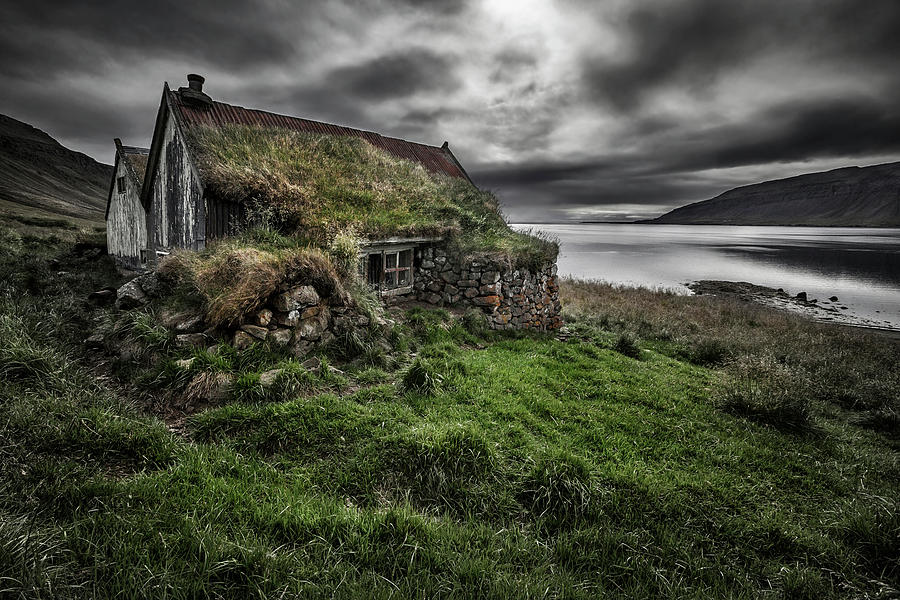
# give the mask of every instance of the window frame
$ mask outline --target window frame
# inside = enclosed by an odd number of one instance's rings
[[[117,192],[120,194],[125,194],[127,190],[125,176],[118,176],[117,179]]]
[[[381,295],[401,295],[413,292],[414,274],[414,246],[401,246],[399,247],[390,247],[372,248],[361,253],[359,264],[360,274],[369,286],[379,291]],[[373,274],[376,269],[378,273],[377,281],[373,281]],[[379,267],[373,267],[372,260],[378,260]]]

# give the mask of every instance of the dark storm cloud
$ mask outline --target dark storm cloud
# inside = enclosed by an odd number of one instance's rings
[[[190,58],[208,63],[241,69],[267,62],[287,60],[294,54],[298,41],[304,38],[300,31],[279,28],[282,6],[268,2],[247,3],[236,0],[204,0],[185,2],[177,0],[138,1],[126,0],[114,3],[94,2],[58,2],[32,1],[6,5],[0,11],[3,23],[0,44],[3,73],[25,77],[42,77],[42,71],[78,68],[87,71],[102,71],[105,61],[120,59],[143,60],[169,57]]]
[[[366,62],[333,70],[326,79],[330,86],[363,99],[380,101],[395,98],[409,96],[418,92],[453,88],[457,83],[453,70],[453,57],[438,54],[426,48],[413,47],[403,51],[377,57]]]
[[[590,97],[603,100],[622,111],[637,110],[646,96],[663,87],[673,86],[700,94],[720,77],[758,58],[773,54],[803,54],[809,62],[826,61],[887,66],[894,65],[900,52],[900,3],[895,0],[827,0],[784,2],[777,0],[758,0],[754,2],[723,2],[719,0],[688,0],[681,2],[659,3],[636,3],[620,25],[625,28],[628,48],[622,56],[587,56],[583,63],[584,85]]]
[[[804,100],[776,105],[743,123],[707,130],[689,144],[696,149],[682,148],[679,158],[672,159],[666,167],[680,170],[721,168],[781,161],[797,161],[818,158],[863,156],[874,153],[900,153],[900,107],[891,99],[857,97],[849,98]]]
[[[134,144],[148,144],[164,79],[177,88],[188,71],[207,74],[206,89],[215,99],[436,144],[446,138],[477,183],[500,193],[509,214],[577,218],[610,211],[652,211],[710,197],[736,185],[792,174],[789,169],[817,170],[822,166],[900,159],[900,68],[900,0],[763,0],[732,2],[717,0],[627,0],[616,2],[566,0],[523,6],[480,0],[353,0],[304,4],[274,0],[67,2],[0,2],[0,111],[36,125],[72,147],[109,162],[114,135]]]

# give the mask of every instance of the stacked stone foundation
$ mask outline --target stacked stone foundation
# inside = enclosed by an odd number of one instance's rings
[[[414,289],[417,299],[434,305],[464,308],[473,307],[484,313],[490,326],[495,329],[530,329],[544,331],[557,329],[562,326],[556,265],[553,261],[534,269],[512,267],[502,262],[482,259],[468,260],[444,246],[432,246],[418,250]]]

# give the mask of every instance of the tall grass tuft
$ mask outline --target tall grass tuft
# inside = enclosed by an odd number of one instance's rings
[[[296,281],[312,284],[321,295],[345,294],[340,279],[329,257],[320,250],[312,248],[278,248],[262,249],[246,245],[244,240],[238,238],[211,245],[206,251],[199,253],[187,251],[177,252],[166,258],[159,267],[160,276],[179,285],[187,286],[204,298],[207,322],[215,326],[232,326],[240,323],[245,316],[260,306],[277,291],[282,283]]]
[[[720,401],[725,409],[734,414],[744,416],[780,429],[799,431],[809,431],[813,426],[812,412],[810,406],[811,385],[804,373],[780,362],[771,355],[743,356],[730,363],[726,369],[726,375],[720,391]]]

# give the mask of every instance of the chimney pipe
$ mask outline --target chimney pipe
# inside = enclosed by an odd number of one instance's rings
[[[189,89],[202,93],[205,80],[203,76],[196,74],[188,74],[187,77]]]
[[[203,92],[203,85],[206,79],[202,76],[197,74],[187,74],[188,87],[181,87],[177,90],[183,102],[187,105],[196,108],[205,109],[212,106],[212,100],[207,94]]]

